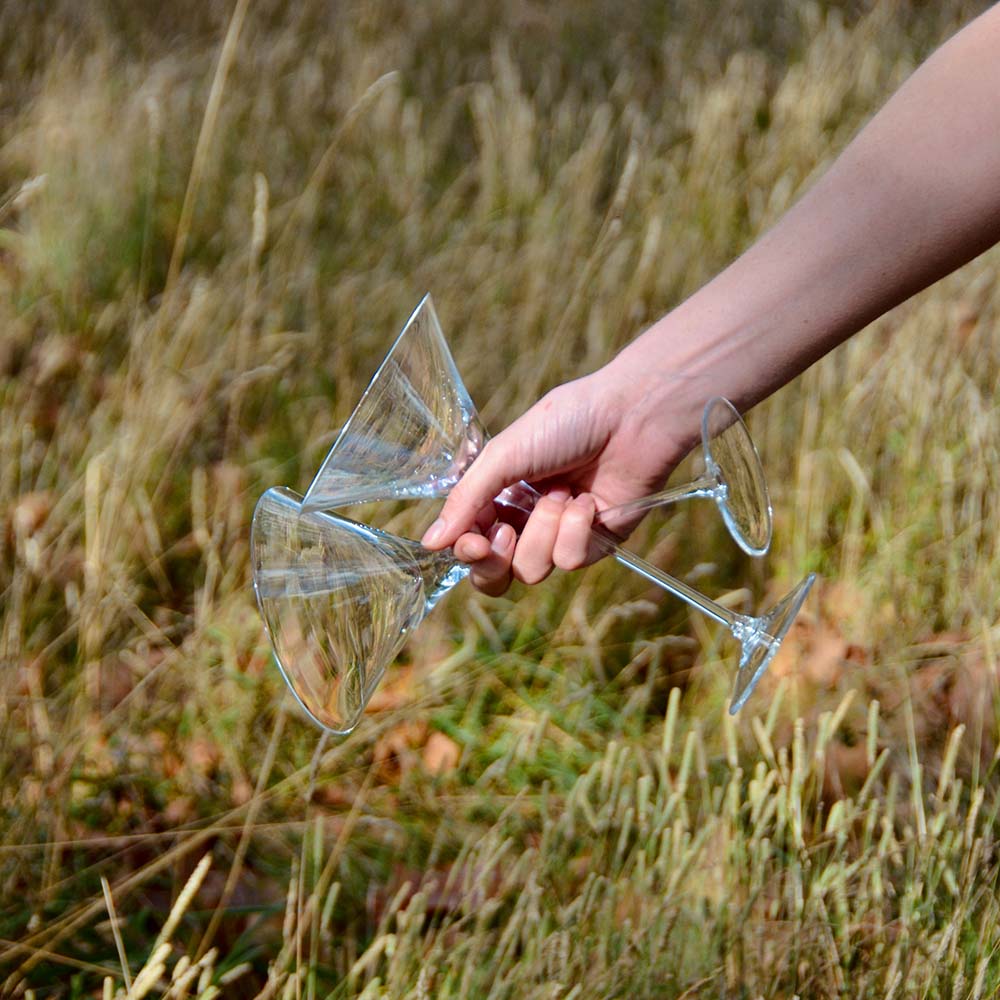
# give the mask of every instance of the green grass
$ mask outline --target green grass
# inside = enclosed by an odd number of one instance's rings
[[[0,14],[0,913],[0,994],[204,996],[357,997],[989,997],[999,989],[996,583],[1000,562],[996,373],[1000,346],[995,250],[876,324],[751,414],[777,512],[775,545],[763,568],[737,555],[708,505],[650,517],[634,544],[658,563],[742,608],[766,603],[810,568],[824,577],[760,691],[734,722],[724,711],[735,654],[723,634],[611,564],[487,600],[463,585],[420,627],[363,724],[345,740],[323,739],[296,714],[272,663],[249,588],[248,523],[256,496],[271,484],[303,488],[390,342],[422,294],[431,290],[464,378],[491,427],[503,426],[548,387],[591,370],[736,255],[784,209],[923,56],[978,5],[735,3],[447,3],[247,4],[164,4],[85,9],[64,0],[38,19],[27,7]],[[428,511],[387,508],[365,514],[412,533]]]

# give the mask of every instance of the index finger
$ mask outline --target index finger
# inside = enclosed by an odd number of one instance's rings
[[[453,545],[456,540],[475,526],[479,515],[506,486],[520,478],[514,470],[511,454],[501,436],[490,440],[449,494],[437,519],[425,533],[421,541],[427,549],[437,550]]]

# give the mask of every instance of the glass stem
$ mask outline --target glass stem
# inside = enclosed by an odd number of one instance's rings
[[[616,537],[599,523],[605,516],[637,513],[684,499],[700,497],[717,497],[726,487],[713,475],[708,474],[686,484],[661,491],[628,503],[609,508],[596,516],[592,534],[602,550],[611,555],[620,563],[657,585],[662,587],[714,620],[727,626],[735,636],[740,631],[744,618],[705,596],[682,581],[671,576],[620,546]],[[532,486],[523,482],[503,492],[496,501],[529,514],[540,495]]]
[[[680,501],[693,498],[717,498],[725,487],[714,475],[707,474],[688,483],[666,489],[632,501],[612,507],[598,513],[595,518],[595,524],[600,524],[612,516],[625,516],[641,513],[657,507],[665,506]]]
[[[687,484],[662,491],[629,503],[610,508],[598,515],[591,533],[603,551],[613,556],[621,564],[668,591],[714,620],[727,626],[735,637],[740,638],[748,620],[705,596],[679,579],[673,577],[620,546],[616,537],[599,523],[603,515],[636,513],[683,499],[694,497],[716,497],[725,487],[714,475],[705,475]],[[523,482],[505,491],[496,500],[502,504],[530,514],[540,495],[533,487]]]
[[[673,577],[639,557],[619,546],[613,536],[604,529],[597,527],[591,532],[603,550],[614,556],[616,560],[650,581],[662,587],[690,605],[716,621],[727,626],[735,635],[742,621],[743,616],[738,615],[702,594],[682,581]]]
[[[598,525],[613,516],[629,516],[691,498],[709,498],[718,499],[725,496],[726,487],[715,475],[706,474],[688,483],[666,489],[598,512],[593,522]],[[495,500],[501,504],[530,514],[541,495],[534,487],[527,483],[522,482],[503,491]]]

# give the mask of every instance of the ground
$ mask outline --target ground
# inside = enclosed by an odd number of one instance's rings
[[[430,290],[467,385],[491,427],[501,427],[551,386],[592,369],[726,263],[776,218],[930,49],[983,6],[965,3],[464,3],[221,2],[82,7],[64,0],[38,18],[29,4],[0,13],[0,661],[0,992],[85,997],[111,994],[345,997],[990,997],[1000,985],[996,815],[998,484],[996,250],[884,318],[748,416],[771,484],[776,519],[773,551],[759,565],[732,547],[710,503],[651,516],[629,543],[654,562],[741,610],[764,606],[809,570],[822,578],[766,682],[735,720],[724,711],[736,659],[727,635],[609,562],[488,600],[461,584],[420,628],[350,738],[324,738],[299,716],[272,663],[249,586],[248,529],[255,498],[271,484],[303,489],[406,316]],[[413,536],[430,511],[386,504],[359,514]]]

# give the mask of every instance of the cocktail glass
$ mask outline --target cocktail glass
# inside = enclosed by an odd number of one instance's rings
[[[330,449],[306,493],[302,507],[307,511],[328,510],[375,501],[443,497],[453,488],[485,444],[488,435],[458,371],[443,334],[430,295],[425,296],[414,311]],[[718,396],[707,403],[702,419],[703,474],[688,484],[672,487],[598,515],[597,524],[616,514],[633,514],[696,496],[715,500],[730,534],[747,553],[756,557],[767,552],[772,534],[771,508],[763,469],[751,436],[733,405]],[[540,494],[523,482],[499,495],[496,502],[529,513]]]
[[[338,507],[382,500],[443,497],[456,484],[488,439],[444,339],[430,297],[426,295],[410,319],[335,442],[303,499],[285,488],[270,489],[261,497],[253,518],[252,553],[255,590],[279,666],[300,703],[320,726],[341,734],[354,728],[379,680],[409,634],[446,592],[469,571],[448,552],[430,553],[419,544],[330,513]],[[737,614],[622,548],[601,523],[613,515],[632,514],[691,497],[709,497],[716,501],[732,537],[752,556],[765,553],[771,540],[771,509],[760,459],[738,412],[720,396],[707,404],[701,425],[706,471],[693,481],[600,513],[592,532],[601,550],[726,626],[742,647],[730,710],[738,712],[762,676],[815,580],[810,574],[770,610],[757,617]],[[540,493],[522,482],[496,498],[498,503],[529,513]]]
[[[355,728],[376,686],[410,634],[446,592],[467,575],[469,567],[457,561],[451,551],[430,552],[418,543],[324,511],[306,511],[299,496],[285,488],[271,488],[262,495],[255,509],[251,535],[251,558],[255,593],[275,657],[283,675],[302,707],[320,727],[342,735]],[[810,574],[770,610],[757,617],[737,614],[620,547],[599,527],[594,530],[599,543],[619,561],[726,626],[742,648],[729,712],[734,713],[743,705],[771,661],[814,581]]]

